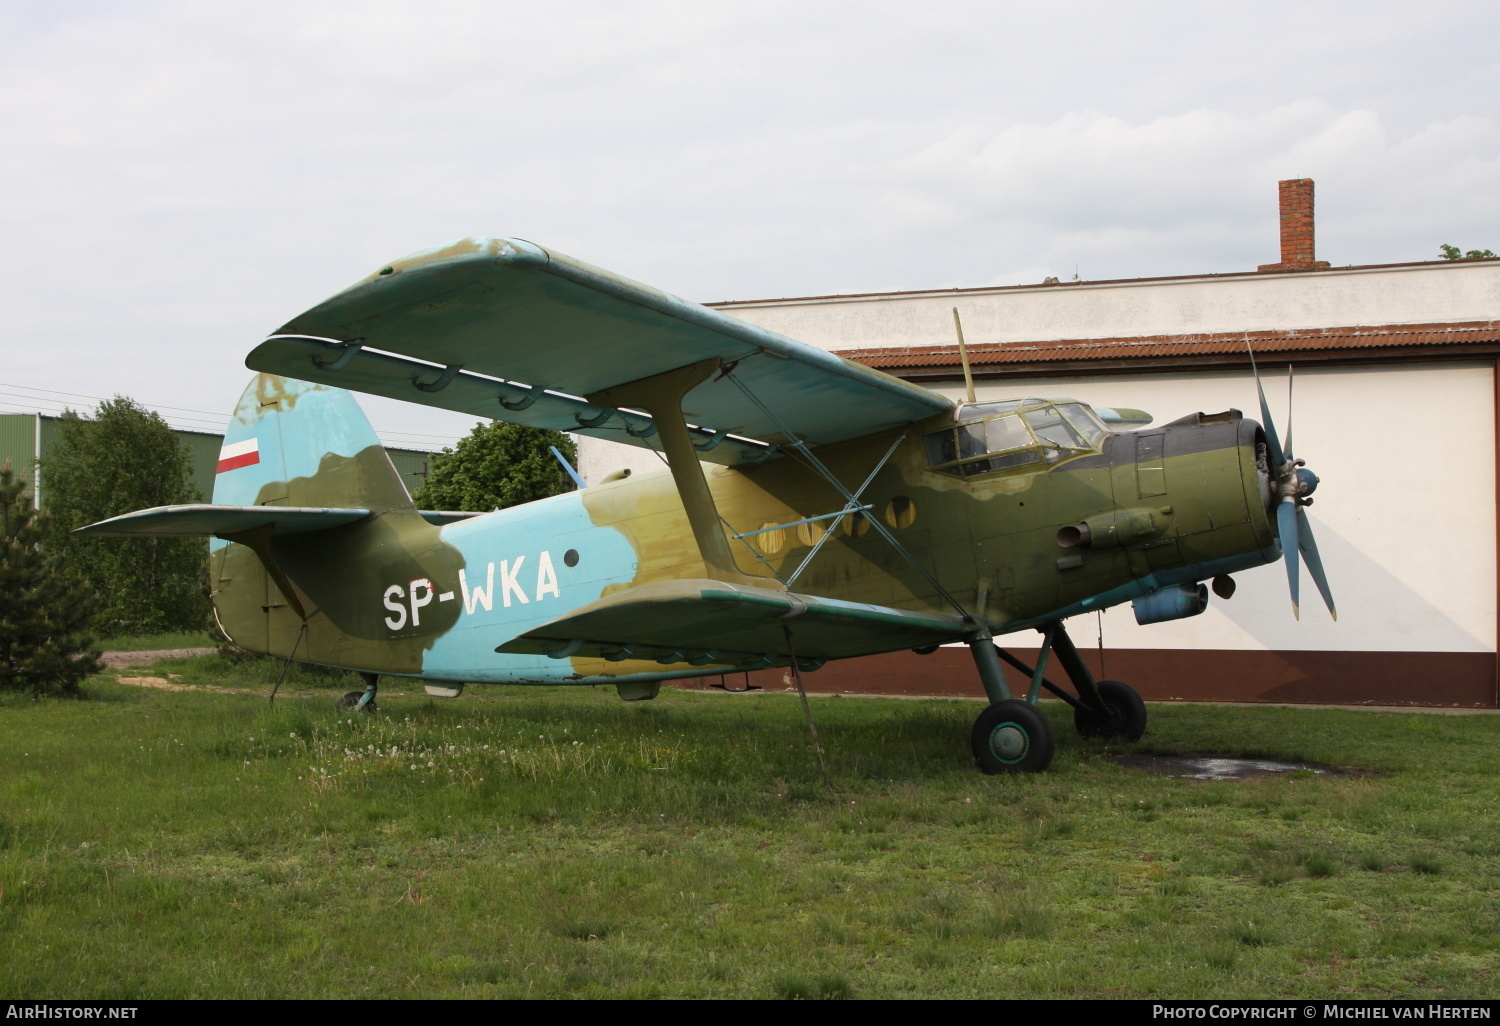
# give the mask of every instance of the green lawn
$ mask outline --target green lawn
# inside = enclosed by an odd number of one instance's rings
[[[824,790],[795,696],[664,693],[656,702],[622,704],[609,689],[474,688],[458,701],[431,701],[417,688],[387,680],[377,716],[335,715],[331,698],[358,685],[352,676],[295,672],[272,710],[263,697],[279,666],[206,657],[119,672],[258,692],[164,691],[93,680],[87,701],[0,701],[0,993],[20,997],[658,996],[957,997],[1056,996],[1485,996],[1495,993],[1500,934],[1496,771],[1500,717],[1158,705],[1138,751],[1227,752],[1363,767],[1374,775],[1333,779],[1302,774],[1237,783],[1190,783],[1124,770],[1098,757],[1112,749],[1076,738],[1065,706],[1046,704],[1060,735],[1054,770],[1038,777],[987,778],[972,770],[966,740],[977,703],[839,698],[813,700],[838,796]]]

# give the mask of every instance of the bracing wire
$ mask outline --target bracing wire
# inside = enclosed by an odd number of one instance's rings
[[[302,624],[297,637],[288,656],[285,661],[276,681],[267,704],[274,705],[274,700],[291,662],[307,628],[307,621],[303,620]]]
[[[1103,609],[1096,610],[1096,618],[1098,633],[1098,646],[1100,666],[1100,679],[1107,679],[1107,672],[1105,664],[1105,651],[1103,639],[1102,624],[1102,619]]]
[[[805,720],[811,736],[824,782],[831,794],[836,798],[840,797],[833,783],[827,767],[823,748],[814,721],[803,679],[794,648],[790,625],[782,624],[787,645],[791,668],[800,698]]]

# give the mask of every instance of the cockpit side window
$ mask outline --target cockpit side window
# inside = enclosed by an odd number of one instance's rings
[[[1025,412],[1024,416],[1029,426],[1041,441],[1063,448],[1085,448],[1084,439],[1063,417],[1060,411],[1053,406]]]
[[[1059,404],[1056,408],[1066,418],[1069,423],[1085,440],[1090,447],[1098,448],[1103,438],[1108,432],[1102,421],[1089,408],[1077,403]]]

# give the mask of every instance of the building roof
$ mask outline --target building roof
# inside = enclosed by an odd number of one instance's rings
[[[1457,356],[1484,357],[1500,355],[1500,320],[1470,322],[1389,325],[1142,336],[1094,339],[968,344],[970,366],[978,373],[1024,370],[1084,374],[1099,370],[1153,370],[1168,366],[1248,364],[1247,346],[1268,363],[1363,362]],[[951,376],[960,364],[957,344],[839,350],[837,355],[904,377]]]
[[[1044,289],[1066,290],[1082,286],[1128,286],[1201,281],[1219,281],[1235,279],[1266,279],[1271,277],[1333,275],[1406,269],[1467,267],[1500,263],[1498,258],[1441,259],[1435,260],[1309,268],[1268,265],[1266,270],[1249,270],[1132,278],[1089,280],[1047,280],[1043,282],[874,292],[713,301],[701,304],[716,309],[729,309],[744,306],[795,304],[974,294],[1000,293]]]

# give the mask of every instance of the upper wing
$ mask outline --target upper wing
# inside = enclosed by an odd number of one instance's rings
[[[952,408],[951,400],[934,392],[522,240],[466,239],[395,262],[287,323],[248,356],[249,368],[474,414],[638,444],[654,430],[649,415],[610,413],[582,397],[717,356],[774,416],[770,416],[721,373],[688,392],[683,409],[707,461],[732,464],[765,456],[770,444],[783,440],[777,421],[811,444],[827,444],[918,420]]]
[[[654,660],[665,665],[677,663],[754,668],[790,661],[785,627],[790,627],[799,662],[863,655],[959,639],[972,632],[972,626],[954,616],[910,612],[884,607],[703,580],[677,580],[644,585],[611,595],[539,626],[498,647],[499,652],[545,654],[559,659],[577,655],[615,660]]]

